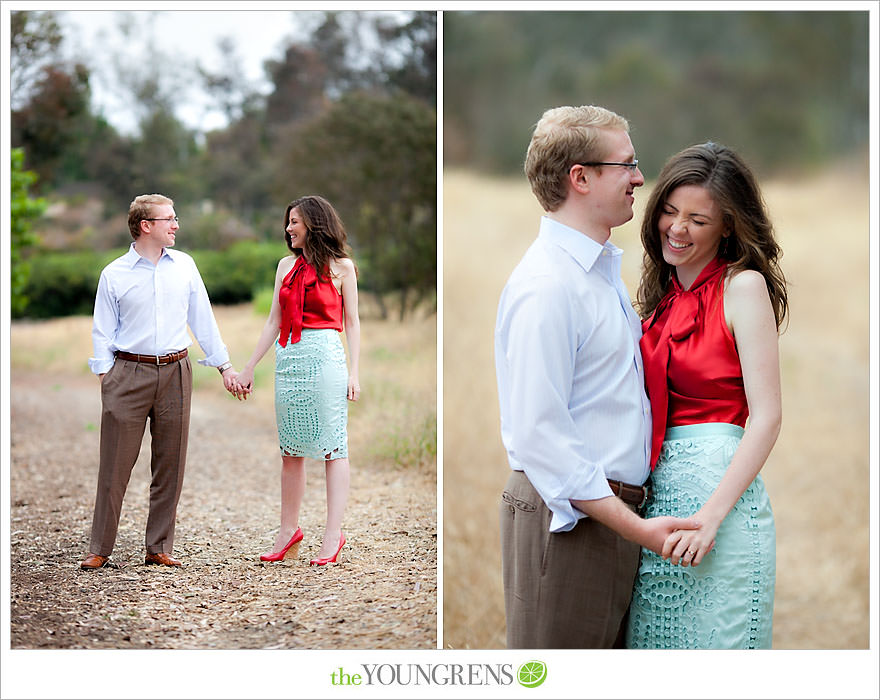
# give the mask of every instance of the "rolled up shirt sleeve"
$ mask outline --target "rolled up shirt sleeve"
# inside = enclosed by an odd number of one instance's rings
[[[553,514],[550,531],[569,531],[584,514],[571,504],[571,500],[590,500],[612,496],[603,466],[585,458],[590,452],[571,414],[570,405],[577,349],[584,340],[579,334],[573,318],[576,307],[563,283],[548,276],[538,276],[505,291],[507,298],[502,297],[496,329],[496,363],[501,401],[502,434],[512,467],[522,469]]]

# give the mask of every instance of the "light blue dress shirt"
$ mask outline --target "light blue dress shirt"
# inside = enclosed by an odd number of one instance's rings
[[[230,359],[213,314],[206,289],[193,259],[186,253],[165,248],[156,265],[139,255],[133,244],[128,252],[107,265],[101,273],[96,296],[92,335],[94,356],[88,360],[91,371],[96,374],[106,373],[114,364],[116,351],[152,355],[163,355],[190,347],[192,339],[187,331],[187,324],[206,355],[200,364],[217,367]]]
[[[642,328],[620,276],[621,250],[609,242],[603,246],[578,231],[543,216],[539,234],[511,275],[500,298],[495,333],[495,354],[502,436],[512,470],[523,470],[552,513],[550,532],[570,531],[584,514],[571,504],[571,500],[591,500],[612,496],[607,478],[641,486],[650,473],[651,411],[644,389],[644,375],[638,343]]]

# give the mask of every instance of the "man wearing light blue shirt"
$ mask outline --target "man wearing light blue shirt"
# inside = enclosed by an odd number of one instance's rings
[[[500,299],[495,332],[495,353],[502,435],[512,472],[501,501],[502,558],[509,648],[605,648],[619,646],[642,545],[660,553],[664,540],[673,530],[696,527],[693,521],[671,518],[641,519],[636,512],[647,495],[643,485],[649,475],[651,419],[638,343],[642,329],[620,275],[622,251],[609,242],[611,229],[633,218],[634,189],[644,184],[624,118],[601,107],[552,108],[536,125],[524,167],[533,191],[546,211],[537,237],[509,278]]]
[[[101,379],[102,407],[99,474],[89,552],[80,567],[90,571],[106,565],[115,543],[122,502],[149,418],[152,443],[150,499],[145,538],[145,563],[179,567],[182,562],[172,557],[177,505],[183,481],[187,445],[192,387],[191,365],[188,356],[188,325],[207,357],[199,363],[219,368],[226,388],[234,393],[234,372],[214,318],[206,290],[192,257],[172,249],[179,227],[172,200],[161,195],[141,195],[130,204],[128,224],[134,241],[128,252],[105,267],[98,283],[92,332],[94,355],[89,361],[90,370]]]

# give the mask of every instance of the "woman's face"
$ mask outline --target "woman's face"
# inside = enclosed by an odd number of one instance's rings
[[[722,212],[708,190],[698,185],[682,185],[673,190],[663,204],[658,226],[664,261],[676,268],[679,279],[685,287],[694,281],[701,271],[717,254],[721,240],[725,233]]]
[[[291,239],[291,247],[306,249],[307,229],[301,218],[298,208],[295,207],[290,210],[288,225],[286,229]]]

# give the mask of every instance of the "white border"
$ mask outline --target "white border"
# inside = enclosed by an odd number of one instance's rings
[[[202,697],[206,698],[371,697],[559,697],[703,698],[718,697],[878,698],[878,592],[877,588],[878,468],[878,237],[878,106],[876,89],[872,90],[870,105],[870,263],[871,267],[870,302],[870,454],[871,532],[870,649],[862,651],[772,651],[752,653],[599,651],[522,651],[488,650],[466,652],[442,649],[443,599],[443,335],[442,40],[442,10],[535,10],[535,3],[448,2],[318,3],[280,2],[251,2],[247,9],[438,9],[438,304],[437,327],[438,513],[438,650],[420,651],[56,651],[10,650],[9,523],[9,335],[10,327],[8,254],[0,255],[0,378],[0,401],[2,480],[0,543],[2,547],[2,668],[0,698],[101,698]],[[485,664],[519,664],[534,658],[548,663],[548,681],[535,691],[512,686],[332,686],[328,677],[337,668],[356,670],[362,664],[480,665]],[[875,88],[878,82],[878,6],[873,2],[712,2],[711,10],[853,10],[870,12],[870,85]],[[659,7],[653,3],[580,2],[545,2],[540,10],[651,10]],[[9,11],[13,9],[72,9],[72,2],[4,2],[1,65],[9,66]],[[9,212],[9,123],[3,118],[0,211]],[[91,2],[73,7],[104,10],[131,9],[141,3]],[[149,9],[205,9],[202,2],[154,2]],[[2,70],[3,117],[8,113],[8,74]],[[239,2],[217,1],[210,7],[217,10],[242,8]],[[706,3],[678,3],[672,9],[708,9]],[[172,688],[150,685],[153,674],[168,679]],[[2,242],[7,245],[8,217],[2,214]]]

